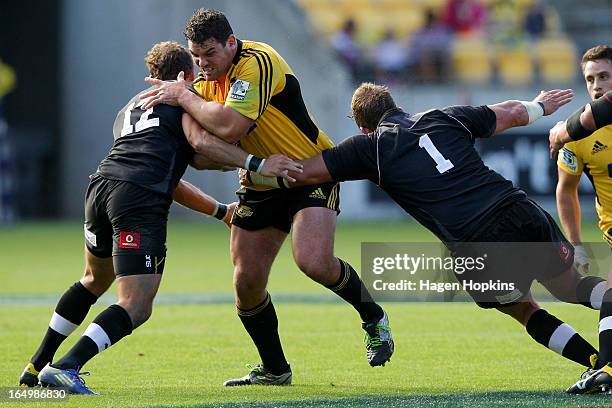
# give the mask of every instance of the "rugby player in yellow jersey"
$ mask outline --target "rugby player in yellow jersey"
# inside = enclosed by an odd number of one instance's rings
[[[575,246],[575,263],[578,268],[588,271],[589,259],[581,244],[582,242],[580,230],[581,214],[578,196],[578,186],[582,172],[586,173],[596,192],[596,209],[599,219],[599,227],[603,233],[603,237],[612,247],[612,124],[599,129],[587,137],[567,143],[559,153],[557,160],[558,167],[557,204],[560,220],[569,239]],[[572,393],[590,393],[609,389],[612,385],[612,369],[608,364],[612,359],[612,316],[612,291],[607,290],[606,282],[594,277],[590,277],[597,286],[592,292],[604,293],[600,313],[599,332],[600,346],[597,369],[586,373],[583,378],[566,391]],[[587,50],[583,56],[581,66],[587,89],[592,100],[596,100],[612,89],[612,48],[608,45],[600,45]]]
[[[232,220],[231,254],[234,266],[234,287],[238,315],[257,348],[262,362],[244,377],[224,382],[227,386],[256,384],[275,385],[291,384],[291,369],[285,358],[278,333],[277,316],[266,288],[271,266],[287,234],[292,230],[292,248],[296,264],[309,277],[332,290],[356,309],[361,317],[365,331],[368,362],[371,366],[383,365],[390,359],[394,347],[387,317],[382,308],[373,301],[354,269],[347,262],[333,256],[333,247],[336,218],[339,208],[339,187],[337,183],[325,183],[288,190],[255,185],[238,190],[239,202]],[[175,82],[147,79],[156,89],[143,95],[145,109],[161,103],[181,106],[209,132],[230,143],[240,142],[240,146],[249,153],[263,158],[279,152],[296,160],[312,157],[333,146],[327,135],[319,129],[306,108],[297,78],[285,60],[269,45],[253,41],[242,41],[236,38],[225,16],[220,11],[198,9],[188,21],[185,33],[189,48],[200,72],[193,84],[180,75]],[[249,157],[244,165],[254,170],[260,165]]]
[[[589,137],[573,142],[567,143],[558,156],[559,178],[557,189],[557,204],[561,222],[569,239],[577,248],[577,255],[582,252],[576,261],[577,266],[588,269],[588,259],[581,245],[580,220],[580,206],[578,198],[578,186],[581,174],[586,173],[593,185],[597,194],[596,207],[599,218],[599,227],[602,231],[604,239],[612,245],[612,166],[612,126],[606,126],[596,131]],[[599,98],[612,89],[612,46],[602,45],[587,50],[582,59],[582,69],[590,97],[594,100]]]

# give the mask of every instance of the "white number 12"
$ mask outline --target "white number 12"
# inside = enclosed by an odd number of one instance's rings
[[[436,148],[429,136],[426,134],[421,136],[419,140],[419,147],[424,148],[430,156],[436,163],[436,168],[439,173],[443,173],[453,168],[454,166],[452,162],[444,157],[440,151]]]

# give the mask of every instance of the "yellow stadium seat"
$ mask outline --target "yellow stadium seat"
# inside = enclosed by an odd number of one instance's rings
[[[470,38],[459,37],[453,42],[452,49],[452,56],[454,72],[458,80],[473,83],[484,83],[490,81],[492,72],[491,66],[490,51],[485,41],[479,38]]]
[[[527,49],[517,49],[515,50],[502,50],[498,53],[496,58],[499,72],[500,79],[506,84],[511,85],[529,84],[533,78],[534,69],[530,54]]]
[[[556,34],[555,36],[543,39],[536,44],[535,51],[535,56],[539,69],[541,78],[544,82],[553,83],[567,83],[574,80],[577,70],[578,59],[575,45],[570,41]]]

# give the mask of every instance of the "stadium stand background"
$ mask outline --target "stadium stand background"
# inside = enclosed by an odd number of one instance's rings
[[[347,117],[353,85],[350,72],[338,60],[330,44],[331,36],[349,16],[371,30],[360,34],[360,41],[371,45],[386,28],[393,26],[400,35],[407,36],[422,27],[425,9],[441,10],[446,0],[257,0],[226,0],[169,2],[160,0],[111,0],[107,1],[53,0],[42,2],[25,0],[5,3],[0,18],[0,58],[15,69],[18,78],[16,90],[5,97],[8,132],[15,146],[17,214],[22,218],[45,217],[82,217],[82,200],[88,177],[112,144],[111,127],[117,110],[136,92],[144,87],[144,55],[154,42],[171,39],[183,42],[182,32],[185,21],[196,7],[213,7],[227,12],[239,38],[269,42],[284,56],[299,76],[307,104],[320,125],[337,141],[356,133],[355,125]],[[539,89],[552,86],[573,87],[576,93],[575,101],[551,118],[545,118],[529,128],[515,131],[517,137],[503,136],[481,144],[486,163],[508,176],[551,209],[556,178],[553,162],[548,161],[546,135],[548,128],[589,99],[579,75],[579,57],[586,48],[612,39],[612,9],[608,0],[582,0],[579,8],[570,0],[545,1],[551,12],[550,34],[544,39],[550,43],[530,42],[513,52],[496,50],[485,38],[457,36],[450,46],[453,51],[448,79],[432,82],[413,80],[399,81],[390,85],[397,100],[406,110],[415,111],[461,103],[480,104],[509,99],[531,99]],[[346,183],[342,190],[343,219],[400,216],[400,212],[366,183]],[[236,182],[235,174],[190,171],[186,178],[222,200],[232,200]],[[532,0],[515,1],[523,14]],[[543,81],[555,76],[546,69],[551,69],[559,75],[554,81]],[[592,198],[583,195],[589,212]],[[186,211],[176,208],[172,212],[187,215]]]

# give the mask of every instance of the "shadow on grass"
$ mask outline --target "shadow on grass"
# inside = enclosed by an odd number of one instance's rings
[[[259,402],[255,401],[249,402],[233,402],[214,404],[192,405],[185,405],[184,408],[231,407],[275,407],[279,408],[350,407],[467,407],[595,407],[612,406],[612,395],[593,395],[573,396],[558,392],[504,391],[506,392],[461,393],[430,395],[416,395],[387,397],[383,396],[369,396],[349,398],[278,401]],[[155,408],[163,408],[163,404]]]

